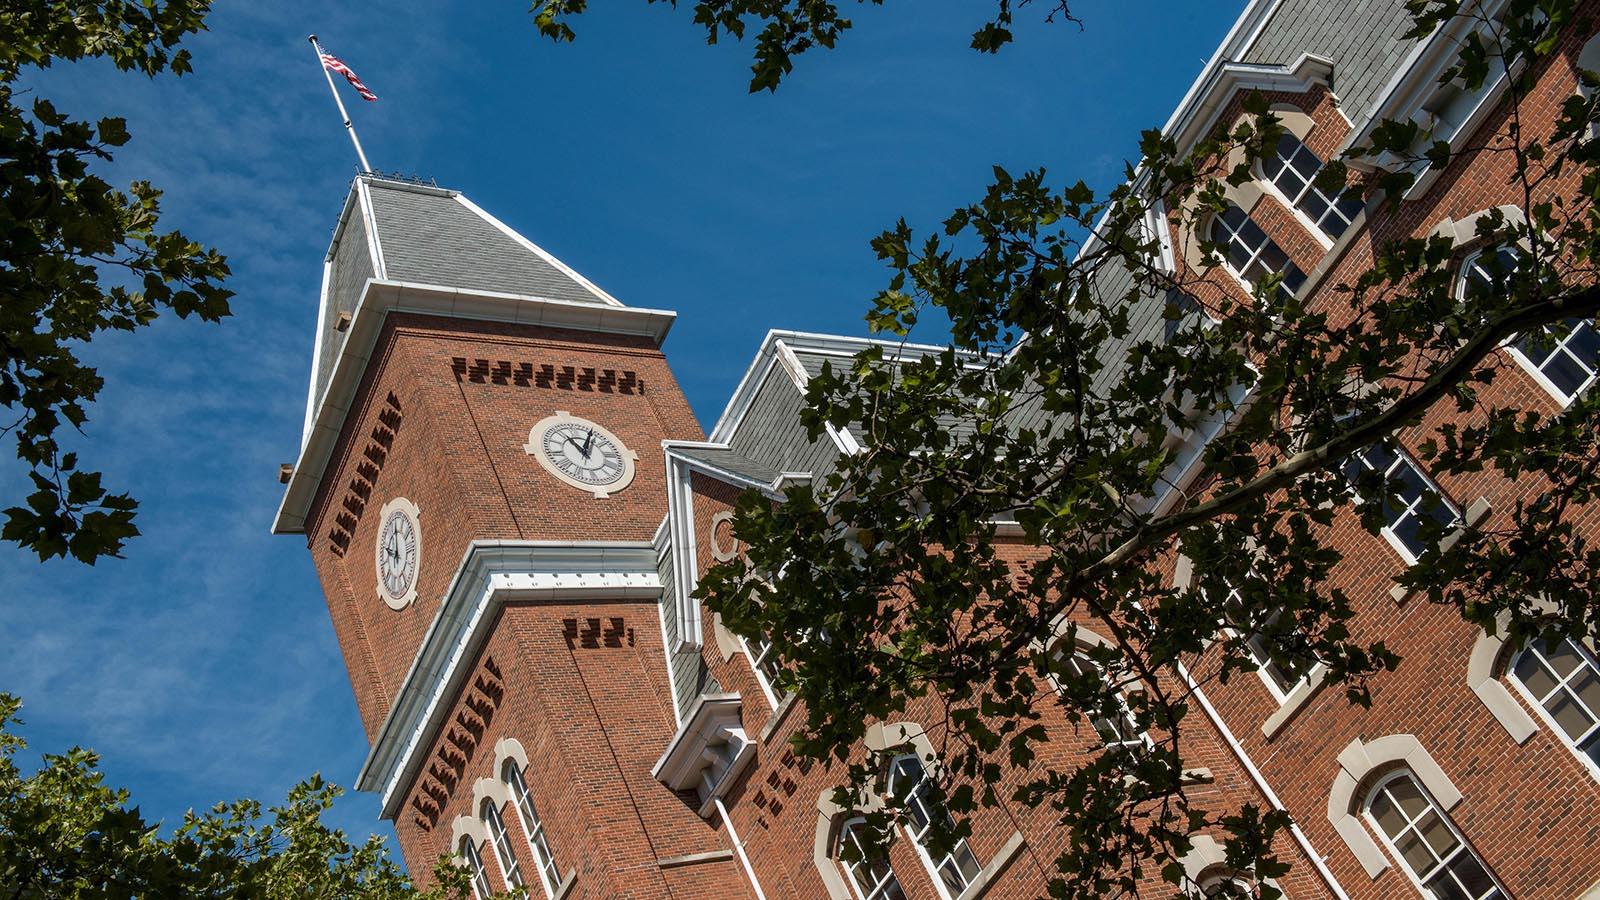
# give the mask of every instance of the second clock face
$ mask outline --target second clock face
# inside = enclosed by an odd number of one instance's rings
[[[604,497],[626,487],[633,477],[636,454],[626,448],[616,436],[598,424],[559,411],[536,424],[530,432],[524,451],[537,457],[544,467],[561,480],[580,489],[593,492],[596,497]]]
[[[415,505],[403,498],[396,498],[385,504],[381,512],[376,547],[376,561],[379,594],[390,607],[397,610],[405,608],[416,598],[417,576],[420,562],[421,542],[419,511]]]

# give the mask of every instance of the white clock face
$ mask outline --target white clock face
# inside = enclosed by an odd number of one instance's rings
[[[637,454],[627,449],[616,436],[598,424],[559,411],[536,424],[530,432],[524,451],[537,457],[546,469],[567,484],[603,497],[621,490],[632,481]]]
[[[418,508],[405,498],[396,498],[385,505],[381,511],[376,548],[376,563],[379,594],[392,609],[403,609],[415,600],[421,549],[421,537]]]

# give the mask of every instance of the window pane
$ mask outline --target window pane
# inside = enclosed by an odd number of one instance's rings
[[[1439,900],[1472,900],[1469,896],[1455,881],[1448,872],[1443,872],[1426,882],[1426,886],[1431,894]]]
[[[1540,368],[1547,378],[1566,395],[1574,394],[1588,381],[1589,373],[1580,367],[1571,355],[1563,351],[1559,351],[1552,354]]]
[[[1407,864],[1413,871],[1425,876],[1431,872],[1437,861],[1422,837],[1412,830],[1406,830],[1394,843]]]
[[[1494,882],[1482,865],[1472,854],[1463,853],[1450,862],[1450,870],[1466,890],[1468,896],[1480,899],[1496,889]]]
[[[1390,798],[1388,791],[1380,791],[1374,798],[1370,808],[1371,813],[1385,834],[1393,838],[1406,824],[1406,820],[1399,809]]]
[[[1458,842],[1449,827],[1437,813],[1430,811],[1421,821],[1416,824],[1424,839],[1437,857],[1444,858],[1456,847]]]
[[[1536,653],[1526,649],[1517,656],[1513,669],[1515,675],[1534,697],[1542,701],[1556,687],[1556,680]]]
[[[1408,776],[1397,779],[1389,784],[1388,791],[1410,819],[1414,820],[1422,813],[1430,808],[1429,802],[1412,779]]]
[[[1593,719],[1576,700],[1574,696],[1564,690],[1556,693],[1546,705],[1551,717],[1569,738],[1575,740],[1585,734],[1594,723]]]

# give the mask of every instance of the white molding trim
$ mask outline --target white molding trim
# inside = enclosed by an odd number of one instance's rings
[[[1496,635],[1480,629],[1469,656],[1466,677],[1467,685],[1518,746],[1524,744],[1538,731],[1537,723],[1506,686],[1501,676],[1510,647],[1503,636],[1510,623],[1510,615],[1508,611],[1496,618]]]
[[[1170,120],[1164,132],[1175,141],[1180,152],[1185,151],[1213,127],[1218,116],[1234,95],[1242,91],[1256,90],[1283,93],[1304,93],[1317,85],[1329,85],[1335,63],[1328,58],[1309,53],[1303,53],[1290,64],[1224,62],[1214,68],[1209,66]]]
[[[484,801],[493,800],[497,812],[512,801],[509,786],[498,778],[499,767],[497,762],[493,777],[480,777],[474,781],[472,792],[472,803],[470,809],[473,815],[478,815]]]
[[[365,229],[375,280],[383,280],[387,278],[386,266],[382,250],[381,240],[378,231],[376,214],[372,206],[370,191],[371,178],[359,177],[356,186],[365,224]]]
[[[453,856],[459,853],[460,844],[463,837],[471,838],[475,846],[481,845],[488,840],[487,829],[483,822],[477,818],[475,808],[470,815],[466,814],[459,815],[452,821],[449,853]]]
[[[1358,738],[1351,741],[1337,756],[1340,768],[1331,786],[1328,799],[1327,817],[1336,831],[1370,877],[1375,879],[1392,863],[1360,816],[1360,805],[1366,800],[1363,794],[1376,774],[1399,767],[1407,768],[1443,811],[1448,813],[1462,801],[1462,795],[1416,737],[1410,734],[1396,734],[1381,737],[1369,742]]]
[[[519,769],[526,770],[530,763],[530,759],[525,749],[519,740],[509,737],[502,737],[494,744],[494,777],[498,778],[504,764],[508,760],[514,760],[517,764]]]
[[[701,694],[650,771],[653,778],[675,791],[694,790],[702,803],[696,812],[707,819],[755,757],[757,749],[742,727],[742,699],[738,693]]]
[[[322,396],[318,401],[309,432],[273,522],[272,534],[303,533],[308,512],[347,417],[387,316],[394,312],[564,328],[605,333],[647,336],[659,345],[665,338],[677,314],[670,311],[632,308],[411,283],[370,279],[365,286]]]
[[[472,664],[502,606],[509,601],[572,600],[595,599],[657,601],[662,591],[653,547],[646,542],[475,541],[470,544],[355,781],[357,790],[381,792],[381,816],[393,819],[430,746],[472,669]]]

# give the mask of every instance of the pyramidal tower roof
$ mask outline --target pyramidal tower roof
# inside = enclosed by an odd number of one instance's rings
[[[293,531],[302,526],[304,513],[387,313],[400,312],[650,336],[659,344],[676,316],[671,312],[624,306],[614,297],[456,191],[365,173],[353,181],[326,254],[301,450],[273,530]]]

